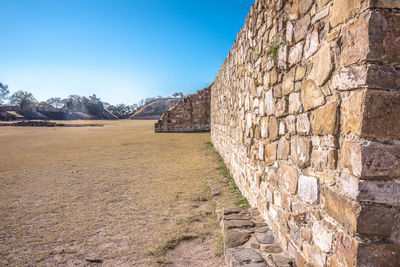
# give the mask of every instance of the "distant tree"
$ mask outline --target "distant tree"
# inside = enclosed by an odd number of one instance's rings
[[[121,104],[117,104],[119,105],[109,105],[107,106],[107,110],[109,111],[115,116],[121,119],[128,117],[130,115],[136,111],[138,106],[137,104],[129,105]]]
[[[177,97],[179,96],[179,92],[176,92],[171,95],[176,98]]]
[[[10,103],[14,105],[18,105],[22,109],[27,106],[33,104],[37,102],[32,93],[25,91],[20,90],[11,95],[10,99]]]
[[[64,100],[59,97],[52,97],[54,98],[50,98],[45,101],[47,104],[55,108],[62,108],[65,104]]]
[[[138,104],[139,106],[140,107],[144,105],[145,101],[146,100],[141,99],[143,100],[140,100]]]
[[[133,113],[137,111],[139,107],[137,104],[132,104],[131,106],[130,104],[130,109],[131,113]]]
[[[157,98],[162,98],[162,96],[161,95],[157,95]]]
[[[5,99],[6,99],[8,94],[9,94],[8,85],[1,83],[0,84],[0,104],[2,104]]]
[[[182,98],[184,97],[184,94],[181,92],[179,92],[179,97]]]

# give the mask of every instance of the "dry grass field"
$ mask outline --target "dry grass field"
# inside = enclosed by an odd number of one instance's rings
[[[173,266],[222,266],[220,232],[215,214],[216,205],[228,206],[241,200],[223,178],[218,157],[207,143],[210,137],[208,133],[184,134],[155,134],[153,130],[154,121],[98,121],[105,127],[57,127],[53,128],[39,127],[0,127],[0,266],[104,265],[109,266],[149,266],[169,264]],[[210,182],[217,185],[221,192],[221,196],[213,197],[208,186]]]

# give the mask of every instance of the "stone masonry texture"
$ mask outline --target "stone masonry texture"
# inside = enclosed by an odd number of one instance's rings
[[[256,0],[211,88],[211,137],[215,147],[224,159],[235,181],[252,206],[258,208],[284,250],[294,259],[297,266],[400,266],[400,0]],[[178,115],[166,114],[162,120],[172,119]],[[167,124],[159,123],[161,128],[168,129]]]
[[[190,95],[181,100],[181,101],[169,110],[164,113],[162,117],[155,125],[155,132],[193,132],[210,131],[210,87],[198,91],[196,94]]]

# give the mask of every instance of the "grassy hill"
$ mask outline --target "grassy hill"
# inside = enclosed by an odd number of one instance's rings
[[[181,99],[182,98],[159,98],[149,103],[141,108],[135,113],[131,116],[130,115],[130,119],[143,120],[159,120],[163,113],[178,103]]]

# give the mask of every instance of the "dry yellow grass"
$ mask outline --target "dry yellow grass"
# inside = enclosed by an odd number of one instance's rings
[[[101,259],[105,265],[135,265],[148,266],[164,262],[167,249],[175,246],[179,240],[206,235],[214,249],[218,247],[219,231],[214,212],[217,201],[226,205],[233,203],[236,197],[224,183],[217,169],[220,163],[216,154],[205,145],[209,140],[209,133],[183,134],[154,134],[152,121],[93,121],[89,123],[103,123],[104,127],[57,128],[0,127],[0,248],[0,265],[29,265],[88,264],[88,259]],[[221,188],[222,195],[213,199],[207,184],[210,180]],[[216,258],[212,262],[221,263],[221,259]]]

